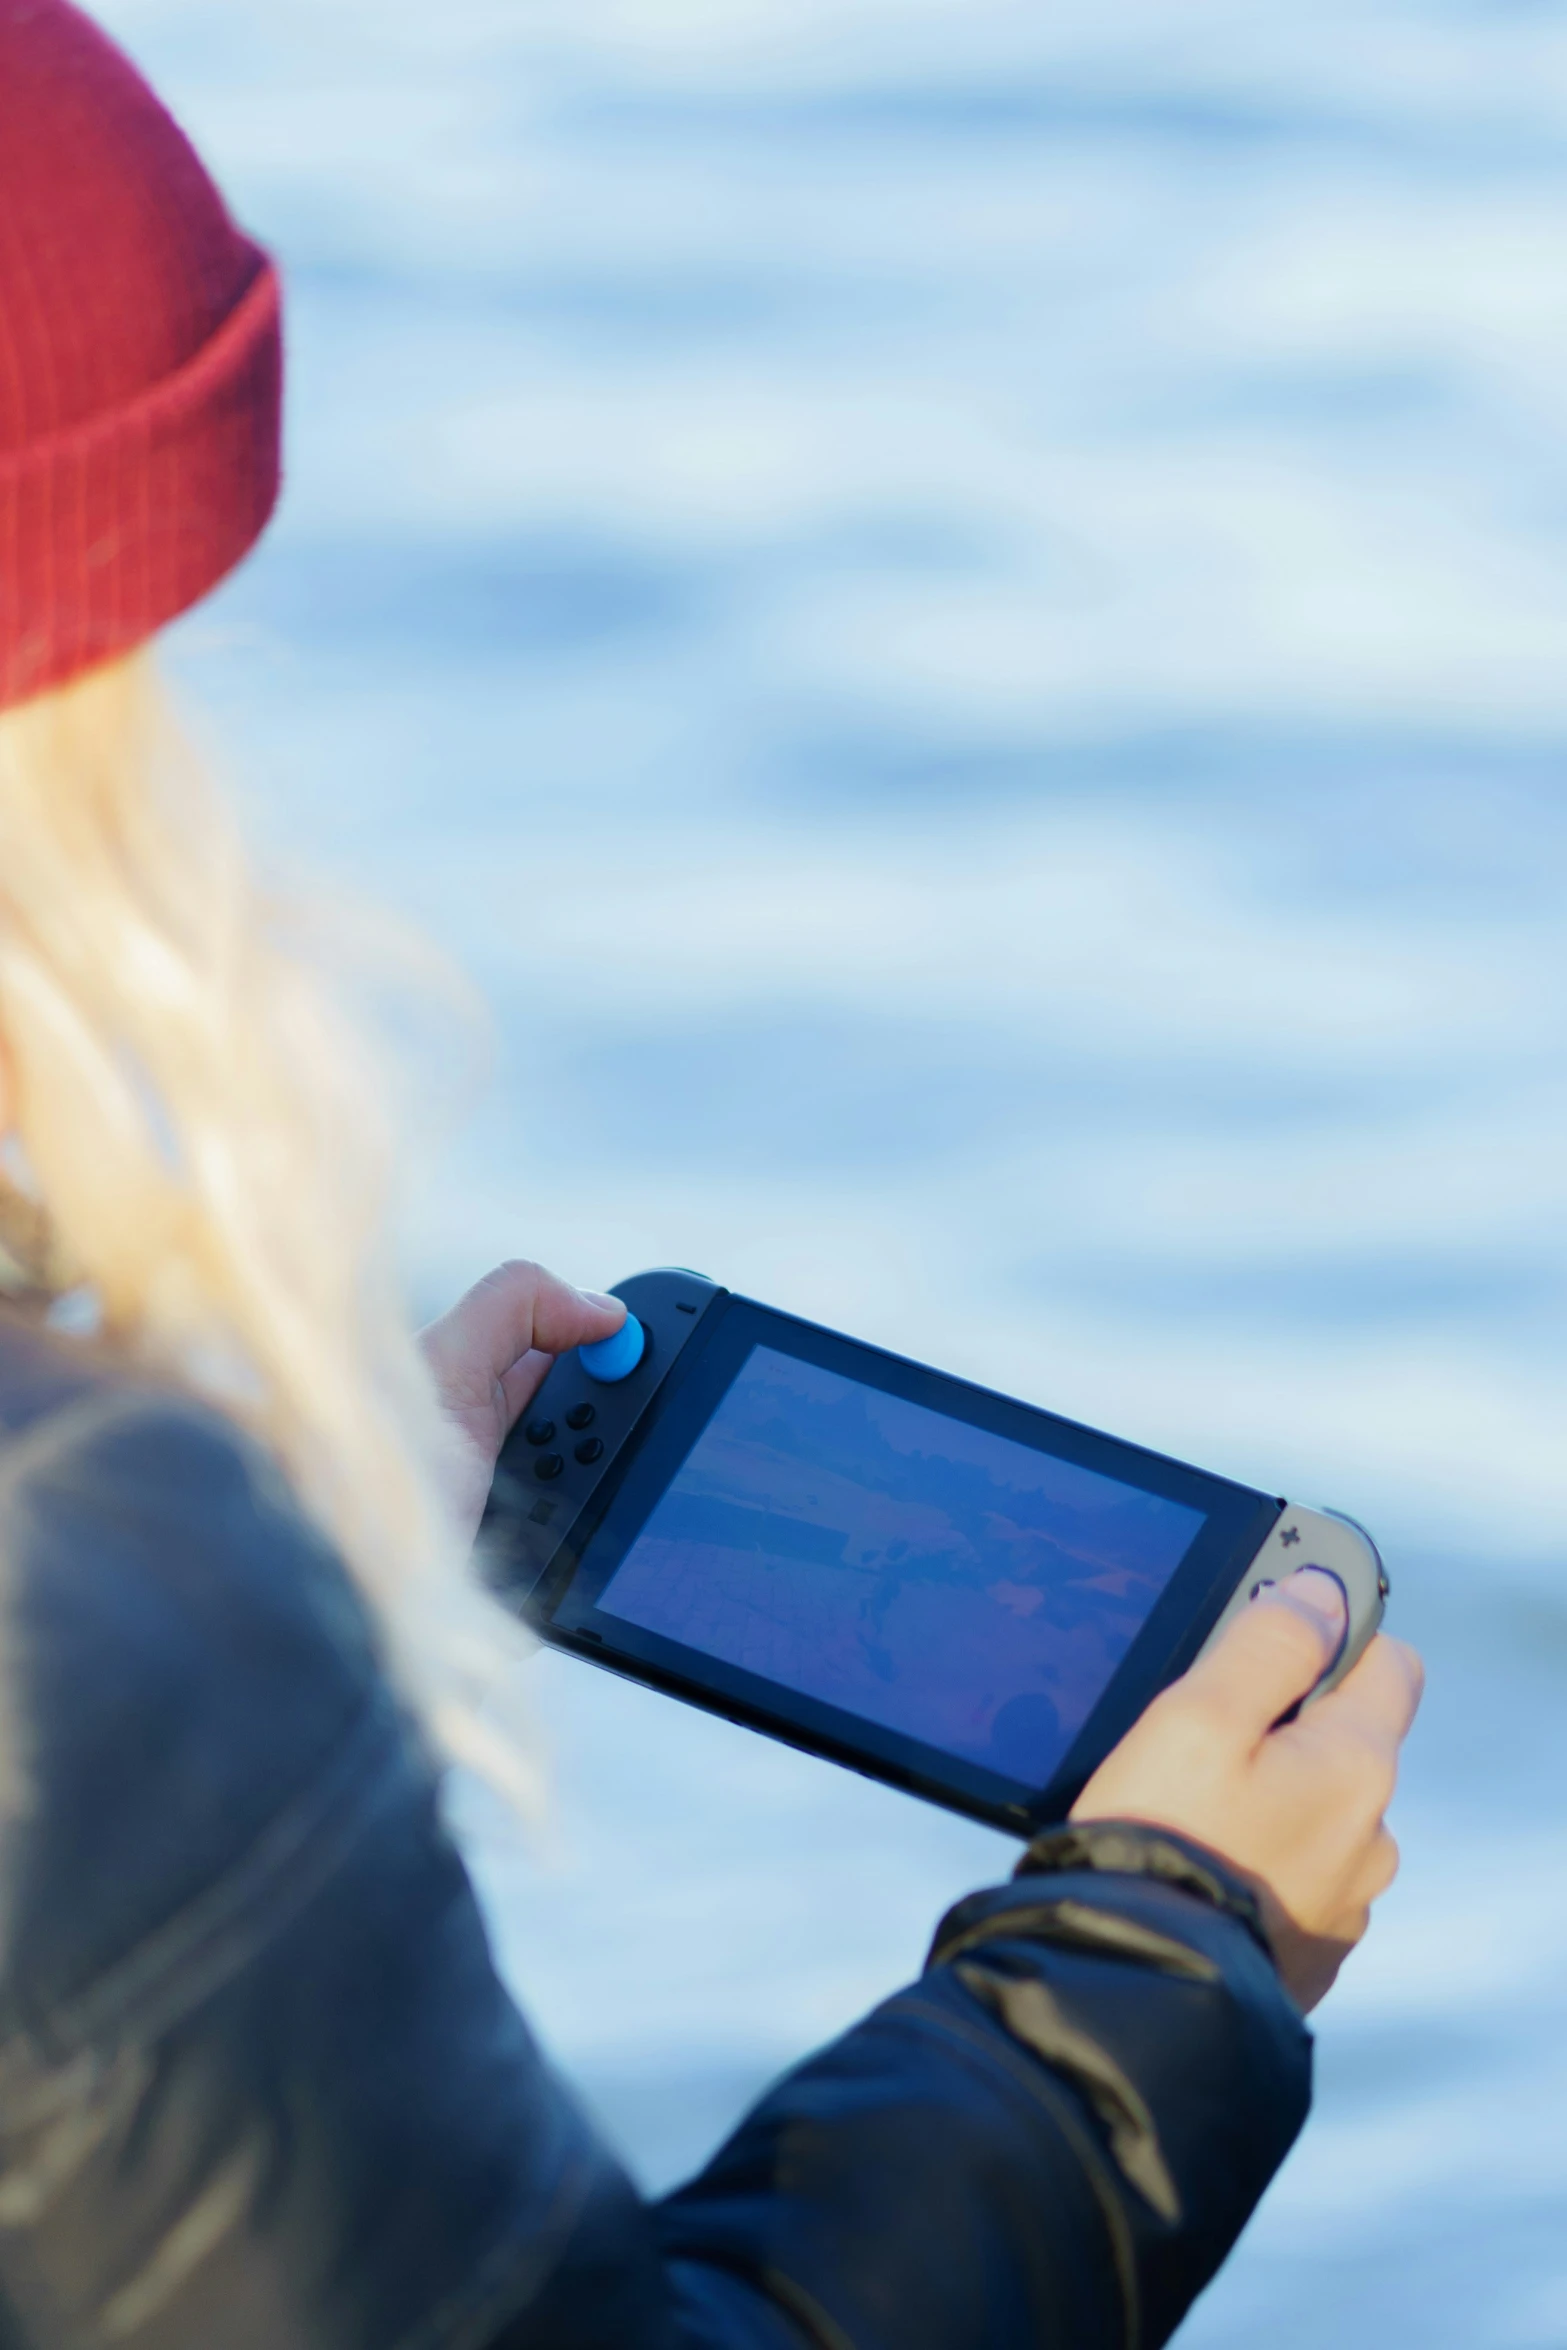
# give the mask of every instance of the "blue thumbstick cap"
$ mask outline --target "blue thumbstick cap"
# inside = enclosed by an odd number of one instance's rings
[[[624,1380],[637,1368],[645,1353],[646,1333],[639,1321],[629,1314],[619,1330],[606,1339],[581,1346],[578,1351],[582,1368],[590,1378],[599,1383],[612,1384]]]

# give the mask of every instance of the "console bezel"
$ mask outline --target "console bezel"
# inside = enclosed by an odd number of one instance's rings
[[[498,1589],[551,1645],[995,1827],[1024,1835],[1065,1815],[1092,1771],[1155,1695],[1194,1661],[1286,1506],[1279,1499],[686,1275],[663,1272],[637,1276],[616,1288],[649,1332],[643,1363],[623,1387],[591,1387],[570,1356],[558,1360],[529,1409],[528,1420],[563,1419],[581,1385],[607,1419],[605,1458],[565,1496],[561,1523],[530,1542],[520,1538],[526,1489],[515,1435],[504,1456],[489,1520],[491,1572]],[[602,1592],[752,1348],[760,1343],[1204,1512],[1204,1523],[1077,1738],[1043,1787],[1022,1784],[656,1634],[596,1606]]]

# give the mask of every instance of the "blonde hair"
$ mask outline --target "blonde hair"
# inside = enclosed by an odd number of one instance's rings
[[[387,1227],[398,1142],[382,1066],[306,951],[299,909],[259,888],[230,815],[176,721],[145,651],[0,714],[0,1049],[8,1082],[12,1227],[32,1213],[48,1248],[47,1284],[90,1292],[108,1337],[213,1399],[251,1431],[281,1466],[306,1510],[334,1541],[390,1633],[394,1660],[445,1745],[524,1795],[532,1783],[511,1739],[486,1714],[486,1692],[504,1644],[503,1621],[472,1584],[441,1494],[451,1436],[438,1410],[395,1279]]]

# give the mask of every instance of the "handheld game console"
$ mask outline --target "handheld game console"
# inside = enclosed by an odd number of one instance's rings
[[[1159,1689],[1185,1670],[1259,1590],[1307,1564],[1336,1576],[1348,1602],[1346,1639],[1307,1704],[1338,1684],[1377,1631],[1389,1586],[1373,1542],[1352,1520],[1280,1500],[742,1298],[697,1274],[665,1268],[618,1284],[629,1318],[614,1337],[558,1358],[500,1457],[487,1516],[486,1568],[498,1590],[551,1644],[952,1808],[1022,1834],[1065,1814],[1090,1774]]]

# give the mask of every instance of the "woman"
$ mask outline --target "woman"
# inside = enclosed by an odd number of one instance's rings
[[[276,494],[279,367],[277,282],[135,71],[66,0],[0,0],[0,1264],[0,1550],[5,1698],[0,1727],[0,2342],[174,2350],[524,2350],[616,2344],[943,2350],[1162,2342],[1223,2258],[1306,2114],[1311,2007],[1396,1865],[1382,1817],[1420,1678],[1409,1652],[1380,1639],[1340,1691],[1286,1728],[1269,1728],[1316,1679],[1340,1635],[1335,1586],[1306,1573],[1154,1706],[1015,1878],[951,1912],[920,1980],[773,2089],[695,2181],[647,2208],[540,2056],[494,1973],[470,1887],[436,1812],[436,1748],[505,1769],[478,1672],[501,1635],[462,1571],[499,1445],[555,1351],[610,1333],[622,1309],[525,1266],[503,1267],[414,1346],[373,1246],[386,1158],[371,1078],[246,869],[159,705],[144,648],[248,550]],[[65,1335],[64,1299],[96,1315],[95,1336]]]

